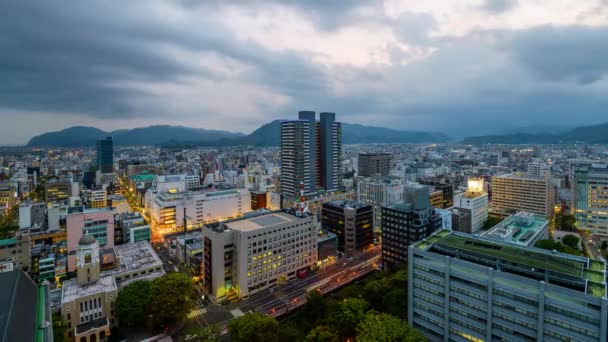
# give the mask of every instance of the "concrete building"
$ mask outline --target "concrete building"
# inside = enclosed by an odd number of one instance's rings
[[[265,191],[251,191],[251,208],[252,210],[265,209],[269,208],[268,197],[268,193]]]
[[[14,237],[0,240],[0,261],[12,261],[15,266],[25,271],[29,271],[31,267],[31,260],[30,256],[31,250],[31,236],[27,230],[18,230]]]
[[[430,193],[429,192],[431,206],[435,208],[442,209],[444,204],[443,193],[441,190],[435,190],[429,189]]]
[[[239,217],[251,210],[251,201],[249,189],[230,189],[228,190],[176,191],[172,190],[157,193],[150,206],[150,213],[152,225],[167,233],[183,229],[184,209],[186,210],[187,221],[188,227],[193,229],[205,223]]]
[[[381,207],[402,201],[404,196],[405,186],[400,179],[389,177],[374,177],[362,179],[357,182],[357,186],[356,199],[361,202],[367,203],[372,205],[374,209],[374,229],[380,232],[381,228],[382,214]]]
[[[118,325],[113,313],[113,303],[116,299],[118,292],[118,287],[114,277],[110,274],[102,274],[100,270],[101,266],[99,245],[92,235],[84,235],[78,241],[76,254],[78,263],[74,265],[77,272],[77,278],[70,279],[63,282],[61,304],[61,312],[67,324],[67,336],[69,340],[79,342],[86,342],[103,341],[109,336],[111,327]]]
[[[220,301],[226,298],[230,299],[243,298],[296,278],[297,271],[312,268],[317,263],[317,222],[314,216],[277,211],[234,220],[205,225],[203,229],[203,267],[204,271],[203,284],[213,301]]]
[[[468,233],[472,233],[471,230],[472,225],[471,224],[471,210],[463,208],[452,208],[448,209],[451,213],[452,217],[451,222],[452,227],[451,230],[459,232]]]
[[[16,190],[12,185],[8,184],[0,184],[0,214],[3,214],[5,210],[8,210],[13,207],[16,203],[16,196],[15,198]]]
[[[45,183],[45,201],[47,204],[67,201],[69,199],[71,192],[71,182],[67,180],[53,180]]]
[[[571,161],[569,174],[570,194],[570,207],[575,216],[578,227],[588,229],[596,235],[608,236],[608,164],[589,161]]]
[[[68,325],[67,333],[70,340],[78,342],[83,341],[87,342],[104,341],[108,336],[112,327],[116,327],[118,322],[114,314],[114,303],[118,294],[118,290],[132,282],[142,280],[152,280],[165,274],[161,260],[147,240],[114,247],[112,251],[114,258],[114,268],[106,271],[101,271],[103,253],[95,238],[89,234],[80,238],[77,245],[77,259],[76,267],[77,277],[64,281],[62,289],[61,304],[61,313]]]
[[[533,246],[537,241],[549,238],[548,229],[548,221],[545,216],[526,212],[519,212],[508,217],[482,235],[490,239],[512,243],[517,245],[528,246]]]
[[[338,236],[338,249],[346,254],[351,255],[364,250],[373,244],[374,240],[373,225],[373,206],[362,202],[345,200],[346,201],[335,201],[324,203],[322,207],[321,222],[322,229],[333,233]]]
[[[602,261],[486,239],[456,232],[441,231],[408,248],[408,323],[432,341],[593,341],[606,342],[608,334],[608,301],[605,278],[607,265]]]
[[[362,153],[358,155],[358,169],[357,176],[361,177],[384,176],[388,176],[391,169],[391,165],[393,157],[390,153]]]
[[[442,178],[430,177],[424,177],[422,178],[418,178],[417,182],[423,185],[431,186],[432,191],[441,190],[443,194],[443,203],[442,208],[445,209],[452,207],[454,204],[453,199],[454,201],[454,190],[453,185],[449,183],[449,182]]]
[[[23,202],[19,207],[19,229],[30,228],[38,228],[47,229],[47,208],[44,202],[33,203],[29,202]]]
[[[94,189],[92,190],[87,190],[86,195],[88,204],[89,203],[90,208],[105,208],[108,206],[107,195],[107,191],[104,189]]]
[[[467,209],[471,211],[471,226],[470,233],[477,233],[483,226],[487,220],[489,207],[488,204],[488,195],[484,189],[484,183],[483,179],[473,178],[469,178],[467,191],[462,194],[455,196],[454,203],[454,207]]]
[[[525,211],[535,213],[550,218],[553,212],[555,203],[555,188],[547,176],[538,177],[520,173],[510,173],[492,177],[492,209],[508,212]]]
[[[88,235],[95,237],[97,245],[108,254],[114,246],[114,212],[110,209],[87,209],[79,208],[76,211],[66,216],[67,245],[68,261],[68,271],[71,272],[75,270],[76,266],[76,257],[79,241],[83,236]]]
[[[414,243],[423,239],[429,236],[441,227],[442,222],[441,218],[430,205],[416,208],[413,203],[402,202],[386,206],[382,206],[382,261],[385,269],[392,269],[399,264],[405,264],[407,261],[407,247]]]
[[[150,241],[151,235],[150,225],[146,223],[146,222],[140,213],[132,212],[126,212],[128,213],[123,213],[118,216],[118,220],[114,221],[119,223],[122,234],[122,243],[132,243],[142,241]]]
[[[103,174],[114,173],[113,156],[113,142],[112,137],[108,137],[104,139],[97,140],[97,147],[96,164],[97,170]]]
[[[342,147],[341,124],[335,121],[335,113],[320,113],[320,122],[315,121],[315,112],[307,111],[300,111],[298,120],[287,121],[281,122],[281,193],[284,197],[295,198],[300,196],[300,185],[303,181],[305,196],[315,196],[319,190],[328,191],[334,191],[338,189],[341,177],[340,162]]]

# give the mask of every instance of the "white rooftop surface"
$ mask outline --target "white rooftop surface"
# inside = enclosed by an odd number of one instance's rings
[[[265,215],[259,216],[227,222],[225,224],[226,227],[233,230],[244,231],[252,231],[257,229],[270,227],[281,224],[293,221],[297,218],[295,216],[285,213],[272,213]]]
[[[162,266],[162,262],[148,241],[140,241],[116,246],[115,245],[114,250],[120,264],[120,268],[112,272],[116,275],[125,271],[131,271],[143,268],[147,268],[159,266]]]
[[[63,284],[62,299],[61,304],[71,302],[78,298],[104,292],[109,292],[117,289],[117,285],[113,276],[108,274],[109,275],[104,275],[96,282],[84,285],[79,285],[77,278],[66,280]]]

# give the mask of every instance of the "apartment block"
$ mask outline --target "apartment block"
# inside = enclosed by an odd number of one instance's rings
[[[492,177],[492,208],[496,210],[509,212],[522,211],[530,212],[550,217],[553,213],[555,202],[555,189],[548,177],[544,176],[536,176],[528,174],[518,173],[510,173]]]

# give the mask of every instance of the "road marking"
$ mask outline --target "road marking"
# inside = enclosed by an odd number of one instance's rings
[[[207,309],[205,308],[196,308],[189,313],[187,314],[187,318],[190,319],[192,319],[196,317],[204,315],[207,311]]]

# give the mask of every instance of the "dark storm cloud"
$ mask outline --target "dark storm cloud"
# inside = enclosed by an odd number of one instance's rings
[[[151,92],[142,85],[163,84],[181,83],[184,77],[222,82],[230,77],[289,99],[286,105],[277,109],[260,100],[255,103],[266,119],[293,117],[295,112],[303,108],[337,112],[343,120],[408,129],[454,129],[461,136],[482,133],[498,125],[509,126],[555,120],[570,120],[566,124],[602,120],[608,100],[601,91],[607,90],[608,52],[608,27],[593,28],[580,26],[540,27],[517,31],[477,31],[459,38],[429,39],[429,34],[437,29],[438,22],[432,15],[424,13],[403,13],[396,19],[388,19],[382,15],[372,19],[389,25],[402,44],[420,46],[430,56],[412,61],[408,59],[413,52],[390,43],[386,47],[392,65],[371,65],[363,68],[347,65],[325,65],[313,62],[316,55],[312,52],[286,49],[270,50],[251,40],[241,40],[214,15],[221,4],[233,6],[250,6],[252,11],[262,11],[264,6],[278,4],[298,9],[323,30],[334,30],[345,24],[369,19],[362,7],[377,6],[366,1],[249,1],[208,1],[182,0],[180,9],[201,10],[210,15],[202,15],[196,24],[149,11],[146,1],[129,2],[130,7],[116,1],[73,2],[20,0],[0,2],[0,33],[0,107],[49,112],[66,112],[118,120],[122,118],[181,117],[185,113],[144,103],[151,99],[168,103],[178,100]],[[227,76],[208,65],[178,55],[173,48],[193,54],[208,52],[246,66],[236,75]],[[496,10],[507,10],[506,1],[485,1]],[[213,116],[200,113],[201,121]]]
[[[516,60],[530,72],[543,80],[552,81],[572,81],[584,84],[593,83],[603,78],[608,72],[608,27],[565,26],[567,27],[544,26],[516,33],[511,47]]]

